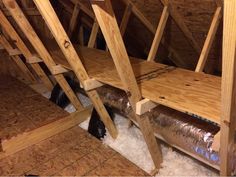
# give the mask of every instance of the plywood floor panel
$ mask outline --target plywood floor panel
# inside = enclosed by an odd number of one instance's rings
[[[5,77],[0,77],[0,128],[1,126],[0,133],[0,138],[2,141],[10,139],[16,136],[50,123],[70,115],[63,110],[37,93],[32,89],[26,85],[22,83],[16,79],[9,77],[3,76]]]
[[[90,135],[84,130],[77,126],[60,133],[48,139],[27,148],[15,154],[1,160],[0,161],[0,174],[4,176],[15,175],[25,175],[27,174],[45,176],[51,175],[58,176],[75,176],[90,175],[96,171],[96,175],[100,176],[105,174],[117,174],[117,176],[126,176],[130,175],[135,176],[148,176],[148,174],[110,148],[104,145],[98,140]]]
[[[191,115],[195,115],[199,117],[216,123],[220,125],[220,120],[221,78],[214,76],[182,69],[171,67],[157,63],[149,62],[139,59],[130,57],[130,61],[140,89],[142,96],[155,102],[177,110]],[[112,59],[109,53],[101,50],[75,46],[90,77],[95,79],[101,82],[123,90],[125,90],[116,70]],[[71,68],[59,50],[54,50],[52,53],[57,63],[61,64],[70,70]]]

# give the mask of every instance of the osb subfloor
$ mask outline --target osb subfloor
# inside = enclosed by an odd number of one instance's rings
[[[0,76],[0,138],[2,141],[11,139],[11,138],[24,133],[38,128],[44,125],[48,124],[65,117],[69,115],[69,114],[37,93],[28,86],[15,79],[11,77],[4,76]]]
[[[51,175],[62,176],[79,176],[83,175],[94,176],[94,175],[99,176],[147,176],[148,174],[110,148],[105,146],[98,140],[90,135],[84,130],[77,126],[76,126],[41,142],[19,152],[4,159],[0,160],[0,175],[4,176],[15,175],[35,175],[46,176]]]

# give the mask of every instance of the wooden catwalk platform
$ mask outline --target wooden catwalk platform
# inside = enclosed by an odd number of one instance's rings
[[[28,146],[36,143],[60,132],[66,130],[71,127],[78,124],[83,117],[89,117],[91,109],[79,113],[77,112],[71,115],[45,98],[34,91],[33,89],[14,78],[5,76],[1,76],[0,79],[0,138],[1,142],[0,155],[0,159],[6,156],[23,149]],[[80,114],[80,117],[75,115]]]
[[[20,175],[25,175],[56,176],[80,176],[84,175],[91,176],[148,176],[148,174],[110,148],[105,146],[98,140],[90,135],[85,131],[77,126],[72,128],[54,136],[6,158],[0,160],[0,172],[1,176]]]
[[[219,77],[202,73],[198,73],[180,68],[176,68],[153,62],[149,62],[139,59],[130,57],[130,61],[143,97],[152,101],[177,110],[191,115],[195,115],[204,119],[207,119],[220,125],[220,106],[221,78]],[[89,48],[76,46],[79,55],[90,77],[95,79],[101,82],[112,86],[124,90],[122,83],[115,68],[112,58],[108,52]],[[63,55],[60,50],[55,50],[51,52],[56,62],[62,65],[68,69],[72,68],[63,57]]]

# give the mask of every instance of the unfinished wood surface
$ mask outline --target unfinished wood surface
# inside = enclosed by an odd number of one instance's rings
[[[76,26],[79,13],[80,9],[78,4],[75,4],[71,19],[70,21],[68,33],[68,36],[71,37],[73,33]]]
[[[148,99],[144,99],[140,101],[136,104],[136,114],[141,115],[142,115],[147,112],[156,107],[157,106],[158,106],[157,104],[153,102]]]
[[[207,59],[208,56],[214,40],[215,38],[216,33],[222,16],[222,7],[218,7],[215,13],[211,24],[210,29],[209,31],[205,42],[199,59],[197,66],[195,70],[197,72],[202,72],[205,66]]]
[[[149,31],[155,35],[156,34],[156,30],[154,26],[152,24],[144,15],[130,0],[122,0],[126,5],[131,4],[132,6],[132,11],[135,16],[144,24]],[[187,68],[189,68],[189,64],[185,63],[182,59],[178,53],[171,45],[167,43],[166,39],[163,37],[161,41],[162,45],[169,51],[169,53],[175,61],[172,61],[176,63],[175,64],[183,66]]]
[[[72,3],[77,4],[77,2],[80,6],[81,10],[85,13],[90,17],[93,19],[95,18],[94,13],[86,6],[80,1],[82,0],[71,0]]]
[[[65,117],[55,121],[51,123],[35,129],[31,131],[18,135],[14,137],[9,140],[2,141],[2,148],[4,153],[4,157],[15,153],[30,146],[48,138],[59,133],[69,129],[72,127],[77,126],[81,123],[83,122],[91,116],[91,112],[92,110],[91,108],[87,108],[84,110],[75,112]],[[0,157],[1,159],[1,154]]]
[[[136,103],[142,99],[131,65],[121,34],[114,14],[110,0],[107,0],[103,2],[91,1],[94,12],[106,42],[117,70],[119,76],[125,89],[134,112],[136,112]],[[141,119],[137,114],[136,119],[138,123],[147,145],[153,161],[155,165],[155,167],[159,169],[162,162],[162,154],[160,146],[157,142],[154,135],[150,122],[149,118],[145,118]],[[107,28],[107,24],[109,24],[109,28]]]
[[[137,81],[142,94],[142,97],[147,98],[155,102],[188,114],[194,114],[206,119],[210,120],[220,125],[220,104],[221,78],[216,76],[195,72],[183,69],[170,67],[157,63],[152,63],[139,59],[130,57],[130,61]],[[110,54],[105,51],[83,47],[76,47],[77,51],[81,54],[82,61],[90,77],[96,80],[123,90],[127,90],[122,83],[116,70]],[[70,69],[72,67],[61,57],[61,53],[56,49],[52,54],[56,62]]]
[[[28,138],[37,138],[35,137],[47,138],[45,134],[41,137],[39,133],[33,134],[29,133],[43,126],[51,124],[52,128],[54,122],[68,116],[66,112],[40,95],[34,91],[28,86],[22,83],[16,79],[10,77],[2,76],[0,79],[0,117],[0,136],[2,148],[4,152],[3,156],[8,155],[22,149],[35,141],[31,140],[27,141]],[[21,137],[26,138],[24,142]],[[56,123],[54,127],[57,127]]]
[[[20,57],[18,56],[13,56],[11,57],[20,69],[24,74],[24,77],[32,83],[35,83],[36,81],[36,80],[29,69],[28,68],[24,63]],[[3,35],[0,35],[0,43],[4,46],[5,50],[9,53],[9,51],[13,49],[9,42],[7,40]]]
[[[21,39],[20,37],[12,26],[9,22],[8,20],[0,9],[0,23],[3,29],[4,27],[5,31],[12,40],[13,41],[15,41],[15,44],[22,53],[25,56],[26,60],[31,57],[32,57],[32,54]],[[31,64],[32,67],[39,77],[43,82],[49,90],[52,90],[53,86],[51,82],[43,70],[38,63],[33,63],[35,64]]]
[[[56,65],[52,58],[40,39],[23,13],[18,5],[15,0],[4,0],[3,2],[6,7],[12,15],[12,16],[21,29],[24,33],[26,37],[27,37],[34,48],[40,56],[40,57],[45,63],[51,72],[52,73],[53,73],[53,69]],[[56,74],[58,75],[53,75],[60,86],[65,92],[65,93],[71,102],[77,110],[81,110],[84,108],[83,107],[79,100],[73,91],[63,75],[64,74]]]
[[[115,151],[104,145],[98,140],[90,135],[84,130],[77,126],[75,126],[48,139],[40,142],[4,159],[0,160],[0,174],[4,176],[23,176],[27,175],[50,176],[120,176],[147,176],[149,175]]]
[[[12,49],[10,50],[9,51],[9,55],[12,56],[21,55],[22,54],[21,51],[20,51],[17,49]]]
[[[171,5],[171,1],[169,4],[169,2],[165,0],[161,0],[162,4],[166,6],[167,5],[169,5],[169,11],[171,16],[174,20],[178,26],[182,31],[194,49],[197,53],[200,53],[201,50],[199,45],[197,41],[194,38],[192,33],[188,28],[184,22],[184,20],[178,12],[178,10]]]
[[[164,7],[161,18],[160,19],[154,39],[149,53],[148,58],[147,60],[150,61],[154,61],[160,44],[161,40],[163,36],[164,31],[169,15],[169,11],[168,6],[164,6]]]
[[[125,12],[124,12],[122,20],[120,26],[120,32],[123,37],[124,35],[126,30],[130,17],[132,13],[132,6],[131,4],[127,4],[125,10]]]
[[[231,162],[232,154],[234,150],[233,146],[235,141],[234,140],[236,119],[235,114],[236,116],[236,102],[235,98],[236,94],[235,82],[236,62],[236,5],[236,1],[224,1],[224,16],[223,43],[222,80],[222,90],[221,95],[222,93],[221,112],[221,133],[220,137],[221,141],[220,146],[220,162],[221,160],[220,169],[220,174],[223,176],[231,176]]]
[[[43,1],[39,0],[34,0],[35,3],[40,12],[57,42],[60,48],[70,65],[73,69],[74,72],[78,78],[82,83],[82,85],[84,80],[90,79],[80,59],[68,37],[59,20],[53,8],[48,0]],[[90,91],[88,91],[87,94],[90,98],[97,111],[108,130],[113,138],[117,138],[117,130],[114,125],[102,102],[99,97],[98,93],[94,90]]]
[[[100,82],[94,79],[90,79],[85,81],[84,80],[83,85],[84,89],[87,91],[95,89],[104,85],[105,84],[103,84]]]
[[[96,19],[95,18],[94,22],[90,36],[88,44],[89,49],[90,48],[94,48],[96,42],[98,31],[99,33],[99,26]]]

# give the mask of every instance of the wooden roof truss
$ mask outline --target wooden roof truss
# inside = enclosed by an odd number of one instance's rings
[[[81,82],[112,136],[116,137],[117,133],[97,93],[94,89],[104,84],[108,84],[125,90],[129,99],[131,105],[136,114],[135,118],[143,134],[153,160],[156,167],[159,168],[162,161],[161,152],[159,145],[156,141],[148,118],[140,116],[145,112],[153,108],[159,103],[177,110],[203,118],[207,119],[216,123],[221,127],[220,136],[220,156],[221,160],[220,169],[221,175],[230,175],[230,159],[232,152],[234,143],[235,121],[236,91],[235,87],[236,53],[236,1],[224,1],[224,24],[223,47],[223,69],[222,78],[212,76],[202,73],[222,15],[223,8],[221,0],[216,0],[217,6],[202,52],[199,46],[175,9],[170,4],[167,0],[161,0],[164,6],[162,15],[157,30],[153,26],[135,6],[128,0],[122,0],[127,4],[120,27],[117,24],[110,0],[101,1],[91,0],[93,12],[86,8],[77,0],[72,0],[75,5],[68,33],[70,37],[76,27],[76,20],[81,9],[94,20],[92,31],[89,41],[88,47],[93,48],[95,44],[97,34],[100,28],[106,41],[109,50],[114,63],[115,69],[109,72],[114,80],[106,80],[105,76],[103,73],[96,77],[89,76],[68,36],[62,26],[53,8],[48,0],[34,0],[34,2],[56,40],[68,63],[69,67],[65,69],[64,66],[56,63],[42,43],[17,4],[15,0],[3,0],[4,4],[19,26],[34,47],[40,57],[45,63],[53,74],[58,82],[66,92],[71,92],[66,83],[63,87],[65,80],[62,73],[67,71],[70,66]],[[176,68],[173,73],[169,72],[162,78],[155,78],[146,81],[140,84],[137,80],[137,72],[131,63],[133,59],[129,58],[122,38],[128,23],[131,12],[155,35],[153,43],[149,54],[148,61],[139,63],[135,65],[141,68],[156,67],[165,67],[157,63],[151,63],[155,58],[160,43],[167,47],[170,53],[174,55],[178,58],[177,62],[181,62],[181,59],[173,48],[166,44],[163,34],[169,14],[173,18],[185,35],[195,50],[201,55],[195,72]],[[2,12],[0,14],[1,26],[6,29],[20,51],[29,61],[34,56],[28,49],[6,20]],[[204,111],[207,104],[210,112]],[[163,96],[163,90],[169,93]],[[200,98],[201,102],[194,102]],[[167,85],[173,82],[175,85]],[[1,21],[5,19],[5,24]],[[109,23],[109,28],[105,25]],[[154,95],[148,93],[148,91],[153,93]],[[187,100],[186,104],[183,100]]]

